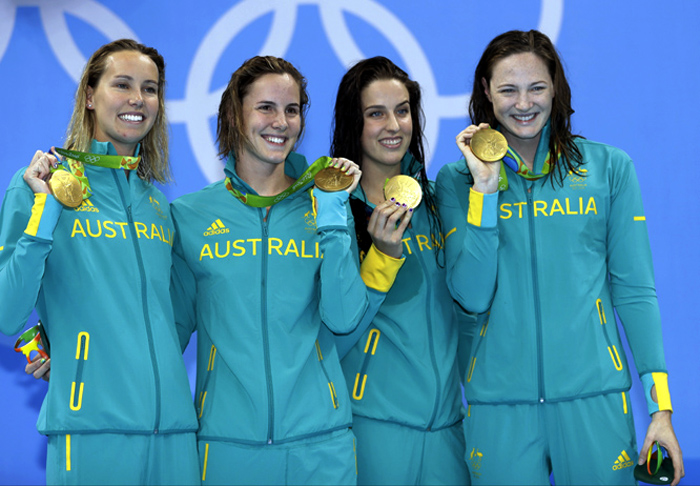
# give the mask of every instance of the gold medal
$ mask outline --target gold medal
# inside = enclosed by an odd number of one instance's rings
[[[500,160],[507,154],[508,145],[504,136],[496,130],[489,128],[479,130],[475,133],[470,142],[470,146],[475,156],[485,162],[495,162]]]
[[[420,204],[422,197],[422,191],[420,185],[417,180],[412,177],[405,175],[397,175],[388,180],[384,187],[384,195],[387,200],[394,198],[397,203],[404,204],[410,208],[415,208]]]
[[[80,206],[83,200],[80,181],[71,173],[66,170],[58,170],[51,173],[47,183],[51,192],[58,201],[65,206],[72,208],[76,208]]]
[[[334,192],[346,189],[352,185],[354,177],[334,167],[326,167],[317,173],[314,178],[315,185],[320,189],[327,192]]]

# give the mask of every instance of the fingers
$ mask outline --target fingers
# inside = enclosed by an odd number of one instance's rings
[[[25,181],[35,193],[50,193],[48,186],[44,180],[49,176],[51,168],[56,167],[58,163],[56,157],[48,153],[38,150],[34,155],[29,166],[25,171],[23,177]]]
[[[403,204],[398,203],[394,200],[388,200],[381,204],[376,206],[370,218],[368,225],[368,231],[375,245],[379,251],[394,258],[400,258],[403,251],[403,235],[410,222],[414,210]]]
[[[36,356],[32,361],[25,366],[25,373],[33,375],[37,379],[44,379],[45,381],[49,381],[50,371],[51,367],[50,358],[48,359],[41,358],[40,356]]]
[[[333,158],[329,164],[329,166],[337,168],[349,175],[353,176],[353,184],[345,190],[349,193],[352,193],[356,188],[359,183],[362,174],[361,170],[357,164],[347,159],[343,158]]]

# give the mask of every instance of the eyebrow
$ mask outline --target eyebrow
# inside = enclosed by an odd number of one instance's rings
[[[112,79],[115,79],[133,81],[134,79],[132,76],[124,74],[120,74],[122,75],[117,75]],[[149,79],[148,79],[143,82],[148,83],[152,83],[157,85],[158,83],[157,81]]]
[[[366,111],[370,109],[386,109],[386,105],[377,104],[379,105],[370,105],[363,109],[363,111]],[[409,100],[404,100],[396,105],[395,108],[398,107],[408,104],[410,105]]]

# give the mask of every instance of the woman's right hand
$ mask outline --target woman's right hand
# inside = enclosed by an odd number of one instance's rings
[[[33,375],[36,379],[40,378],[48,382],[50,377],[51,366],[51,362],[50,358],[45,360],[38,354],[32,361],[25,366],[25,372],[28,374]]]
[[[43,193],[50,194],[51,192],[47,183],[45,180],[50,173],[50,168],[55,168],[58,164],[57,158],[53,155],[47,152],[42,152],[41,150],[37,150],[29,166],[26,170],[23,177],[26,183],[27,183],[34,193]]]
[[[393,200],[388,200],[376,206],[372,214],[368,223],[368,231],[376,248],[384,254],[396,259],[401,258],[403,251],[403,235],[410,222],[414,209],[400,204]]]
[[[470,172],[474,180],[473,189],[484,194],[488,194],[496,192],[498,188],[501,161],[493,162],[485,162],[476,157],[473,153],[470,146],[471,140],[476,132],[483,129],[490,128],[487,123],[482,123],[478,125],[470,125],[459,133],[456,138],[456,143],[466,160]]]

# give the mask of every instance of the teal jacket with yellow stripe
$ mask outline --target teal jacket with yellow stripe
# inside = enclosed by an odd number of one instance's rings
[[[624,327],[640,377],[654,377],[662,409],[670,409],[659,312],[655,289],[651,254],[640,191],[632,161],[622,150],[580,138],[575,141],[584,159],[579,172],[567,174],[562,185],[552,184],[549,176],[527,181],[505,166],[508,188],[498,194],[497,225],[499,236],[497,248],[488,249],[497,260],[497,275],[465,273],[457,270],[460,258],[458,245],[450,245],[465,239],[465,225],[447,242],[448,278],[457,298],[469,297],[461,290],[471,278],[484,279],[488,288],[494,288],[489,313],[483,315],[476,330],[465,378],[465,393],[470,404],[536,403],[568,400],[609,393],[620,393],[622,405],[627,406],[631,379],[615,318],[616,310]],[[441,168],[437,179],[439,204],[446,225],[457,225],[468,217],[471,180],[464,159]],[[548,146],[549,130],[548,124],[542,135],[534,164],[535,173],[541,173]]]
[[[362,324],[352,335],[336,337],[342,355],[348,350],[342,361],[355,415],[393,423],[420,430],[438,430],[454,425],[462,420],[462,402],[457,357],[458,329],[454,314],[455,305],[447,286],[444,251],[439,259],[435,257],[447,234],[447,240],[452,238],[456,227],[446,225],[442,227],[443,234],[437,234],[437,228],[431,228],[425,200],[415,209],[410,226],[404,234],[403,261],[392,285],[378,307],[372,305]],[[359,185],[352,196],[357,213],[362,216],[371,214],[373,207]],[[402,161],[402,173],[414,177],[419,173],[421,165],[408,152]],[[478,234],[484,247],[495,242],[497,235],[496,229],[485,229]],[[377,256],[378,250],[372,246],[363,262],[363,277],[365,277],[367,260]],[[475,287],[467,292],[481,293],[475,280]],[[356,214],[355,219],[358,228],[360,223]],[[483,311],[483,307],[469,310]]]
[[[183,344],[187,343],[191,332],[197,331],[197,381],[195,401],[200,421],[199,440],[227,441],[253,445],[290,442],[346,428],[351,425],[351,408],[336,348],[332,338],[333,333],[349,333],[356,328],[368,305],[367,291],[359,274],[350,236],[351,214],[346,210],[347,192],[331,194],[331,202],[318,200],[318,215],[314,211],[311,188],[313,182],[266,210],[245,205],[228,191],[222,180],[195,193],[181,197],[171,204],[176,226],[173,293],[178,324]],[[307,167],[306,158],[292,152],[286,160],[285,173],[296,180]],[[234,157],[229,157],[225,170],[233,186],[243,193],[255,193],[236,173]],[[329,203],[334,206],[334,216],[321,221]]]
[[[50,195],[35,195],[22,178],[24,168],[16,174],[5,194],[0,217],[0,331],[10,335],[22,330],[35,306],[49,338],[51,355],[51,378],[36,426],[42,434],[94,433],[141,434],[188,432],[196,431],[197,425],[189,384],[175,326],[169,292],[172,244],[174,229],[167,200],[159,190],[132,173],[127,181],[124,171],[87,165],[84,169],[94,194],[75,210],[64,208]],[[117,155],[112,144],[93,141],[91,153]]]

